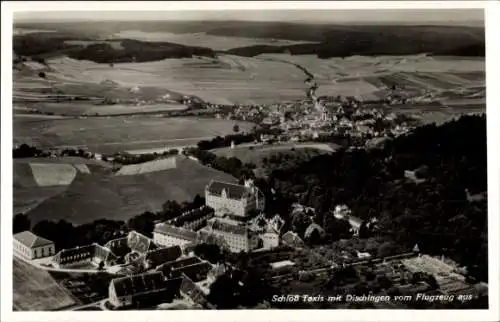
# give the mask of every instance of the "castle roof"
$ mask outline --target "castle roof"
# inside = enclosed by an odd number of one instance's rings
[[[249,191],[247,187],[241,185],[230,183],[220,181],[212,180],[206,188],[206,189],[210,194],[218,196],[222,196],[222,193],[225,192],[227,198],[238,200],[243,198],[248,195]]]

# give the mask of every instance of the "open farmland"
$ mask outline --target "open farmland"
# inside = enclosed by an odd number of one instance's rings
[[[444,57],[435,58],[423,55],[405,56],[378,56],[374,57],[352,56],[344,59],[340,58],[320,59],[313,55],[261,54],[256,58],[279,62],[287,62],[301,66],[314,76],[314,80],[319,86],[316,92],[317,95],[330,95],[355,96],[365,100],[373,100],[389,94],[388,89],[394,86],[402,87],[411,96],[422,94],[426,92],[439,92],[444,90],[482,86],[484,88],[485,79],[484,75],[485,65],[484,60],[479,59]]]
[[[48,311],[60,309],[74,305],[77,303],[73,297],[65,289],[58,285],[48,272],[30,265],[14,257],[13,264],[13,309],[17,311]]]
[[[219,54],[217,58],[200,57],[177,59],[170,59],[152,62],[136,63],[118,63],[111,67],[107,64],[98,64],[86,61],[78,61],[67,57],[51,59],[48,63],[53,72],[49,72],[47,78],[58,84],[62,91],[70,93],[75,90],[63,89],[71,84],[90,84],[90,90],[82,87],[81,91],[87,91],[89,95],[97,96],[92,87],[109,80],[119,85],[114,91],[118,91],[136,86],[142,88],[155,88],[164,94],[168,91],[188,95],[196,96],[208,102],[223,104],[238,103],[266,103],[303,98],[306,88],[303,82],[305,75],[293,65],[278,62],[266,61],[261,59]],[[106,95],[114,97],[114,92]],[[151,99],[156,95],[146,95]]]
[[[176,200],[180,202],[191,200],[198,194],[203,195],[205,187],[212,179],[233,182],[237,181],[232,176],[202,165],[195,161],[179,156],[175,168],[166,170],[132,175],[99,174],[78,175],[65,191],[41,203],[38,207],[27,213],[33,224],[44,219],[51,220],[64,219],[75,224],[80,224],[103,218],[121,220],[126,220],[145,211],[157,211],[161,209],[162,204],[168,200]]]
[[[257,45],[273,45],[277,46],[290,45],[304,43],[309,43],[306,41],[295,41],[280,39],[259,38],[237,37],[231,36],[231,37],[211,35],[204,33],[183,33],[157,32],[148,32],[137,30],[124,30],[109,36],[113,39],[119,38],[128,39],[133,39],[151,42],[168,42],[190,46],[197,46],[210,48],[216,50],[227,50],[232,48]]]
[[[111,153],[130,150],[153,148],[164,146],[171,146],[176,147],[186,145],[194,145],[201,140],[210,139],[219,135],[225,135],[233,132],[233,125],[238,124],[242,132],[249,131],[252,127],[251,123],[205,118],[163,118],[143,116],[125,117],[119,117],[51,120],[34,120],[27,118],[20,118],[14,117],[14,143],[25,143],[45,148],[85,147],[94,152]]]

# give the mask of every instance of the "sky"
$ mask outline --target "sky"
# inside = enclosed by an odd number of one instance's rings
[[[413,9],[409,10],[395,9],[378,9],[376,10],[253,10],[190,11],[69,11],[19,12],[14,13],[14,20],[19,22],[38,21],[69,21],[84,20],[101,21],[112,20],[116,21],[151,20],[187,20],[227,20],[260,21],[302,22],[319,23],[390,23],[394,22],[412,24],[426,23],[439,24],[462,25],[484,23],[484,11],[479,9]]]

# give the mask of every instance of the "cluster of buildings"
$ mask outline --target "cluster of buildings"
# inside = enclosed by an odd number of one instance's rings
[[[187,247],[195,243],[212,241],[233,252],[247,252],[261,248],[273,248],[279,245],[281,226],[278,219],[267,220],[259,213],[264,209],[265,199],[261,191],[254,185],[253,181],[249,180],[242,185],[218,181],[210,181],[205,190],[205,199],[206,205],[195,211],[198,215],[186,214],[192,216],[192,221],[183,221],[182,228],[173,224],[177,219],[167,223],[158,223],[155,227],[153,234],[153,239],[158,245],[169,246],[178,245]],[[264,224],[255,224],[262,221]]]

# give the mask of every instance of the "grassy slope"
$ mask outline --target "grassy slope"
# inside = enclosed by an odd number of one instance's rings
[[[19,311],[43,311],[54,310],[75,304],[75,300],[60,286],[54,280],[47,272],[32,266],[18,259],[13,259],[13,309]]]
[[[197,194],[203,195],[205,186],[212,179],[217,179],[229,181],[235,181],[233,177],[207,167],[203,166],[192,160],[185,159],[179,161],[176,169],[168,170],[133,176],[118,176],[98,174],[83,175],[79,174],[66,191],[45,201],[36,208],[28,213],[32,223],[47,219],[57,220],[64,219],[73,223],[79,224],[103,218],[109,219],[126,220],[145,211],[158,211],[166,200],[189,201]]]
[[[90,160],[77,157],[66,157],[53,159],[45,158],[31,158],[15,159],[13,167],[13,206],[14,214],[27,212],[33,209],[45,200],[58,195],[66,190],[68,186],[53,186],[39,187],[34,178],[30,163],[34,162],[38,163],[57,164],[85,164],[91,173],[110,173],[111,166],[107,163],[94,160]]]

